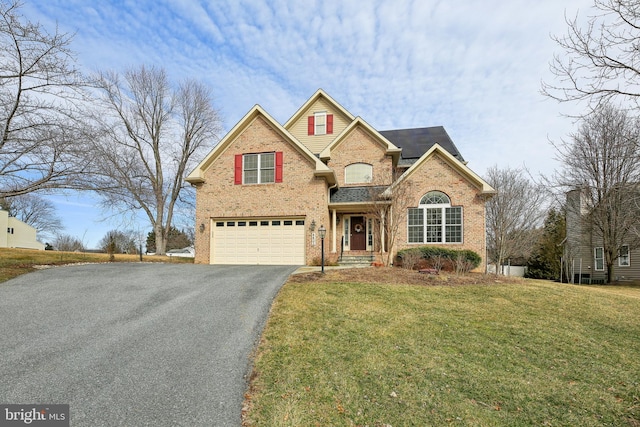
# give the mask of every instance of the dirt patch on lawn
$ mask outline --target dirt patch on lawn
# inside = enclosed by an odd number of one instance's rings
[[[469,273],[465,275],[457,275],[449,273],[433,274],[424,274],[417,271],[393,267],[367,267],[369,268],[327,269],[324,275],[319,272],[311,272],[292,275],[288,281],[295,283],[348,283],[399,284],[425,286],[444,286],[481,285],[490,285],[504,283],[517,283],[524,282],[524,279],[513,277],[508,278],[478,273]]]

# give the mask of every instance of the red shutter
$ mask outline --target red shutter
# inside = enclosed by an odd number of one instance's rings
[[[280,184],[283,180],[283,152],[276,152],[275,155],[275,182]]]
[[[314,135],[314,116],[312,115],[313,116],[308,116],[308,135]]]
[[[234,183],[236,185],[241,185],[242,183],[242,172],[243,158],[242,154],[237,154],[236,156],[235,154]]]
[[[326,118],[327,132],[325,133],[329,134],[332,134],[333,132],[333,115],[331,114],[327,114]]]

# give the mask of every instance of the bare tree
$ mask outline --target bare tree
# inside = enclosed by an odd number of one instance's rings
[[[554,180],[561,189],[580,191],[581,206],[567,206],[567,208],[581,211],[568,213],[580,214],[584,227],[590,234],[592,239],[601,243],[607,268],[607,277],[610,282],[613,277],[613,266],[623,245],[628,245],[629,250],[640,247],[640,237],[637,232],[640,215],[638,204],[640,197],[640,148],[637,143],[640,139],[640,123],[626,112],[608,104],[603,104],[590,114],[584,117],[581,125],[577,132],[571,135],[570,141],[564,141],[556,145],[557,154],[563,168],[555,173]]]
[[[406,180],[398,180],[394,173],[389,172],[387,175],[382,174],[379,178],[379,183],[393,182],[393,185],[376,185],[369,188],[369,209],[367,213],[369,217],[373,219],[375,244],[381,256],[382,261],[385,266],[390,266],[393,260],[392,257],[396,252],[395,247],[401,229],[406,226],[408,208],[411,204],[411,183]]]
[[[498,192],[486,204],[486,216],[488,257],[496,266],[496,274],[498,274],[501,265],[509,258],[519,256],[527,257],[533,249],[536,242],[531,233],[539,225],[544,214],[544,205],[546,194],[540,187],[529,180],[525,171],[521,169],[498,169],[496,165],[489,168],[485,180]]]
[[[43,240],[50,239],[64,229],[61,218],[57,215],[56,210],[52,203],[46,199],[34,194],[26,194],[0,200],[0,207],[8,212],[10,216],[14,217],[36,229],[38,234],[38,239]]]
[[[65,251],[69,252],[80,251],[84,251],[84,245],[81,240],[76,237],[66,234],[58,234],[54,239],[52,243],[53,248],[58,251]]]
[[[129,230],[125,231],[115,230],[110,230],[105,235],[98,243],[98,247],[102,250],[108,253],[129,253],[135,254],[137,251],[136,239],[135,232]]]
[[[143,66],[137,69],[130,69],[122,75],[112,72],[98,74],[96,83],[103,95],[101,107],[96,118],[101,130],[101,137],[96,139],[92,152],[96,159],[92,187],[101,195],[106,206],[124,211],[144,210],[156,234],[157,254],[164,254],[176,207],[185,188],[184,177],[194,165],[194,159],[199,158],[217,142],[222,127],[218,111],[214,107],[210,90],[198,82],[191,80],[184,81],[176,88],[172,87],[164,70],[157,68]]]
[[[27,21],[20,13],[21,2],[15,1],[0,2],[0,198],[29,193],[38,190],[54,188],[76,188],[78,169],[82,169],[83,163],[77,161],[79,152],[78,143],[86,129],[81,123],[78,105],[82,95],[82,83],[80,74],[75,67],[75,59],[69,47],[72,35],[56,32],[50,35],[42,26]]]
[[[597,104],[613,97],[622,97],[637,102],[640,92],[640,51],[637,47],[640,42],[640,3],[636,0],[594,0],[594,14],[589,17],[583,26],[577,17],[565,19],[568,26],[567,34],[560,36],[553,36],[554,41],[559,45],[563,52],[555,56],[550,65],[551,72],[560,80],[555,83],[543,83],[543,94],[560,101],[590,100]]]

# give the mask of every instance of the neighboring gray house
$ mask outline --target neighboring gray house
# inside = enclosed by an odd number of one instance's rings
[[[572,190],[567,193],[566,234],[563,262],[563,268],[565,279],[572,283],[595,284],[607,283],[607,268],[602,240],[588,223],[588,211],[582,190]],[[640,249],[636,248],[635,240],[638,236],[630,236],[629,239],[634,241],[624,242],[618,250],[618,257],[614,263],[612,281],[640,281]],[[638,229],[640,232],[640,217],[638,217]]]

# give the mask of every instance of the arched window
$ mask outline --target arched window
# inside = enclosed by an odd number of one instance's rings
[[[368,183],[372,182],[373,168],[371,164],[361,163],[355,163],[349,165],[345,167],[345,184],[349,184]]]
[[[420,202],[420,205],[431,205],[446,204],[450,204],[450,200],[447,195],[439,191],[432,191],[424,195]]]
[[[451,206],[450,198],[444,193],[439,191],[430,191],[421,198],[418,208],[409,208],[408,213],[408,243],[462,243],[462,218],[462,206]]]

